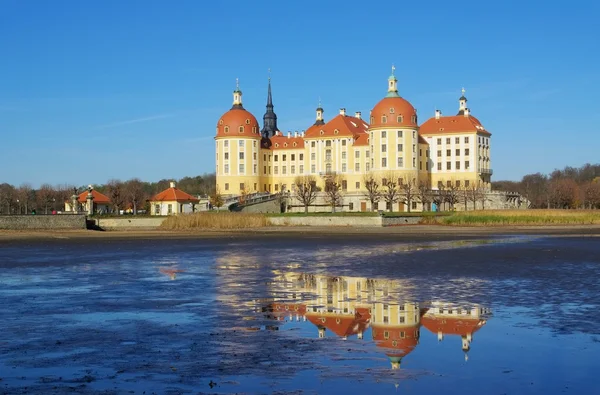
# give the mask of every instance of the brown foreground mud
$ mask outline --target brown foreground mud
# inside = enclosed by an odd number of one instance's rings
[[[85,230],[29,231],[8,231],[0,230],[0,242],[62,239],[83,240],[153,239],[243,238],[248,239],[258,239],[275,237],[282,238],[290,237],[319,238],[335,239],[350,236],[359,236],[366,239],[371,238],[387,240],[416,241],[425,239],[430,240],[447,240],[477,237],[489,237],[505,235],[569,236],[600,236],[600,225],[556,226],[536,226],[470,227],[464,226],[456,227],[436,225],[406,225],[394,227],[280,227],[269,227],[239,230],[221,230],[201,229],[193,231],[178,231],[155,229],[134,230],[130,229],[105,231]]]

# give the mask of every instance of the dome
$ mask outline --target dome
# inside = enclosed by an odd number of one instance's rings
[[[249,112],[241,107],[234,106],[234,107],[221,116],[217,124],[217,131],[216,136],[217,138],[230,137],[249,137],[259,139],[261,138],[259,126],[255,117]]]
[[[398,96],[394,97],[385,97],[375,105],[371,112],[370,123],[370,128],[401,127],[408,127],[417,128],[417,116],[415,108],[406,100]]]

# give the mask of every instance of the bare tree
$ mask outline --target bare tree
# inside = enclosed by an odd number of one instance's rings
[[[450,210],[454,210],[455,205],[460,201],[459,196],[460,188],[456,184],[455,180],[451,180],[446,182],[443,192],[444,201],[448,203]]]
[[[331,173],[324,176],[325,187],[324,191],[326,195],[325,198],[327,202],[331,207],[333,213],[335,213],[336,207],[343,205],[343,196],[342,185],[344,181],[344,177],[336,173]]]
[[[429,183],[426,181],[420,181],[416,193],[416,197],[422,205],[424,212],[428,205],[432,203],[433,199],[432,192]]]
[[[382,194],[383,198],[386,203],[389,212],[392,212],[394,203],[398,202],[401,198],[400,191],[395,173],[391,172],[386,174],[386,177],[382,181],[383,190]]]
[[[561,179],[556,179],[550,182],[549,189],[550,200],[554,207],[563,209],[574,208],[576,204],[576,196],[578,191],[578,187],[575,181],[569,178],[559,178]]]
[[[584,198],[587,205],[590,209],[600,208],[600,180],[595,182],[590,182],[584,186],[583,193],[584,191]]]
[[[380,189],[380,185],[378,181],[374,176],[372,172],[368,172],[370,173],[365,174],[363,178],[363,183],[366,189],[365,196],[371,203],[371,211],[375,211],[377,204],[381,200],[382,196],[382,192]]]
[[[223,206],[224,202],[222,195],[220,193],[218,186],[216,186],[214,191],[210,196],[210,202],[212,206],[217,208],[218,209]]]
[[[48,208],[53,202],[54,197],[55,193],[54,188],[49,184],[43,184],[37,191],[36,195],[37,205],[44,208],[44,213],[48,215]]]
[[[0,184],[0,213],[5,212],[7,214],[11,214],[13,203],[16,199],[16,192],[15,188],[11,185],[7,183],[2,183],[4,184]]]
[[[304,212],[308,214],[308,207],[313,204],[316,199],[317,195],[318,189],[316,185],[316,178],[311,175],[305,175],[303,176],[297,176],[294,182],[296,186],[294,192],[294,196],[304,207]]]
[[[137,211],[139,206],[144,202],[146,198],[146,194],[144,188],[144,184],[139,179],[135,178],[126,182],[124,187],[125,193],[125,199],[127,203],[131,204],[133,210],[133,214],[137,216]]]
[[[417,198],[418,192],[418,187],[416,183],[415,178],[409,176],[406,182],[402,182],[402,179],[398,180],[399,182],[399,186],[400,196],[399,201],[403,202],[407,207],[407,211],[411,213],[412,202]]]
[[[479,184],[474,183],[465,188],[467,201],[473,203],[473,210],[477,210],[476,209],[477,202],[482,201],[482,207],[485,207],[485,202],[483,201],[485,197],[485,192],[483,188]]]
[[[53,203],[58,202],[60,206],[64,209],[65,203],[70,201],[73,191],[74,186],[69,184],[60,184],[55,187],[55,193],[53,197]],[[53,209],[56,209],[55,204]]]
[[[121,209],[125,209],[126,199],[126,195],[125,186],[123,182],[117,179],[112,179],[107,182],[106,187],[108,196],[112,204],[117,215],[121,214],[120,213]]]
[[[19,214],[23,214],[23,207],[25,214],[29,213],[29,206],[32,200],[32,194],[33,190],[30,184],[24,183],[18,188],[16,192],[16,196],[18,203],[18,209]]]

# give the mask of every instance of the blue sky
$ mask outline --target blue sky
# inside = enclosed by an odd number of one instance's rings
[[[492,161],[495,179],[517,179],[528,173],[600,161],[600,100],[600,24],[596,23],[600,8],[596,1],[547,2],[527,1],[427,1],[297,1],[293,2],[245,1],[50,1],[1,0],[0,7],[0,182],[99,184],[111,178],[157,180],[214,171],[214,133],[217,119],[230,108],[236,78],[240,78],[245,107],[262,122],[266,97],[267,71],[271,67],[275,107],[281,131],[307,129],[314,121],[314,112],[320,96],[328,120],[342,107],[365,114],[384,96],[391,65],[395,63],[400,93],[417,108],[421,122],[432,116],[436,107],[448,115],[457,112],[460,89],[464,85],[472,112],[492,134]]]

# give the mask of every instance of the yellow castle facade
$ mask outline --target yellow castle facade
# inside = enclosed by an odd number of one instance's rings
[[[277,117],[273,110],[271,83],[269,78],[267,106],[262,129],[254,116],[243,107],[241,90],[238,85],[233,93],[233,107],[217,120],[215,141],[217,189],[221,195],[232,196],[263,192],[276,193],[282,190],[293,194],[298,177],[312,177],[322,190],[326,178],[334,174],[340,176],[342,193],[350,199],[347,205],[349,211],[364,211],[372,209],[366,196],[365,180],[376,179],[380,185],[391,179],[399,184],[410,183],[417,187],[422,184],[431,190],[448,187],[490,189],[492,172],[490,159],[491,135],[471,113],[463,90],[457,115],[443,117],[440,111],[420,125],[416,109],[398,93],[398,82],[393,70],[387,82],[387,93],[372,109],[368,117],[363,117],[361,111],[350,115],[344,107],[329,121],[324,120],[324,110],[320,105],[316,110],[315,123],[302,132],[283,133],[277,129]],[[407,211],[403,203],[397,203],[396,211]],[[412,209],[419,209],[416,202],[412,202]]]

